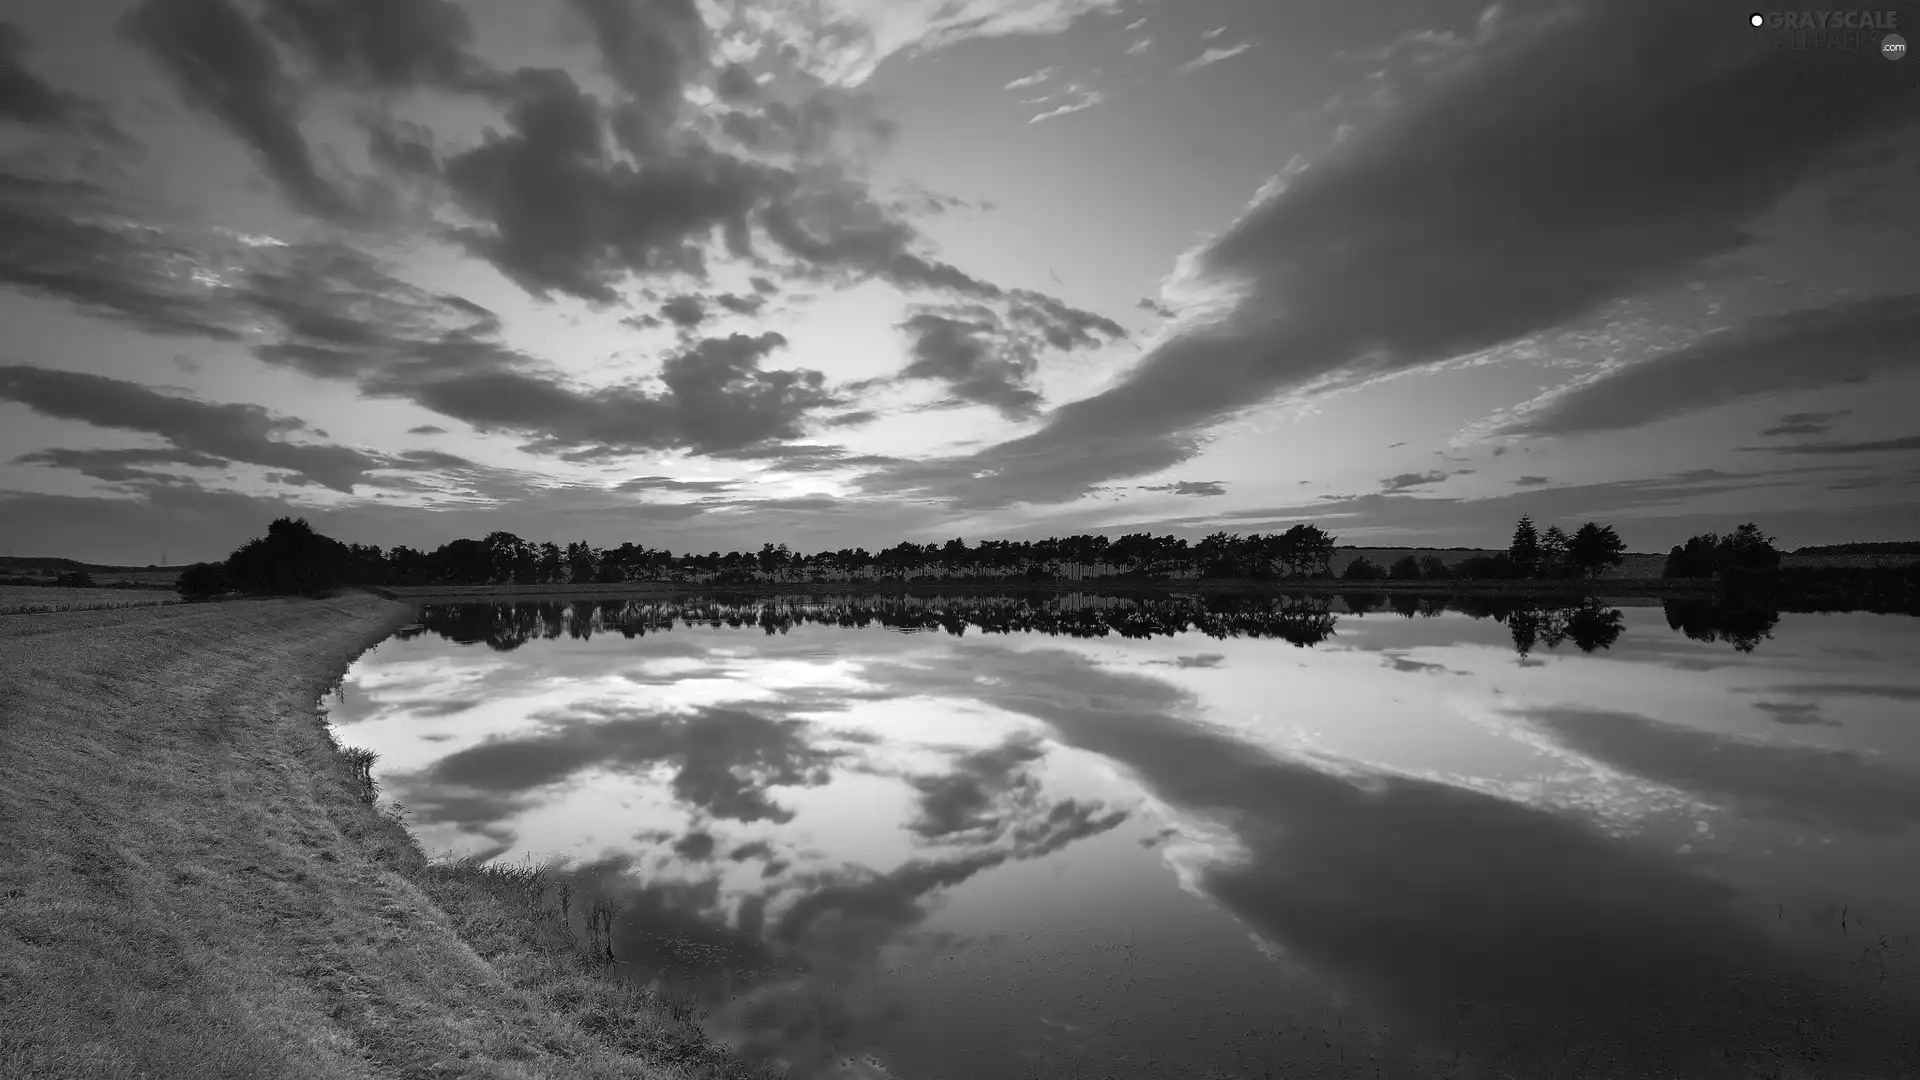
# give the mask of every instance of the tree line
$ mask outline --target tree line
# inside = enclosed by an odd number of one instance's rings
[[[1450,565],[1436,555],[1407,555],[1384,568],[1363,557],[1353,560],[1343,570],[1341,579],[1354,582],[1437,580],[1509,580],[1590,578],[1621,562],[1626,546],[1612,526],[1587,521],[1569,535],[1557,524],[1540,531],[1529,515],[1519,518],[1507,551],[1470,557]]]
[[[665,582],[719,586],[760,583],[936,580],[1055,581],[1205,579],[1300,581],[1330,578],[1337,538],[1317,526],[1303,523],[1276,533],[1243,535],[1219,530],[1194,543],[1175,536],[1132,533],[1116,538],[1084,534],[1033,541],[985,540],[971,545],[961,538],[926,545],[907,541],[873,552],[858,547],[800,553],[781,543],[765,543],[756,551],[678,552],[627,542],[611,548],[529,541],[505,530],[451,541],[432,550],[345,543],[318,533],[305,519],[280,518],[221,562],[195,563],[181,574],[176,588],[191,600],[233,592],[317,596],[344,585],[524,585]],[[1523,515],[1506,550],[1449,563],[1435,554],[1408,555],[1384,568],[1361,556],[1346,564],[1341,579],[1356,582],[1588,579],[1621,562],[1626,546],[1612,526],[1587,521],[1569,534],[1556,524],[1542,530]],[[1706,534],[1674,548],[1665,568],[1667,577],[1703,577],[1730,570],[1770,569],[1779,563],[1771,540],[1749,523],[1724,537]]]
[[[1194,577],[1285,580],[1328,576],[1336,538],[1316,526],[1301,524],[1279,533],[1243,535],[1217,532],[1195,543],[1177,537],[1135,533],[1113,539],[1096,534],[1032,541],[985,540],[971,546],[961,537],[940,543],[903,542],[875,552],[855,547],[801,554],[784,544],[766,543],[757,551],[677,553],[627,542],[610,549],[583,543],[536,543],[504,531],[449,542],[431,551],[344,543],[319,534],[303,519],[280,518],[270,524],[266,536],[248,542],[220,563],[196,563],[181,574],[179,591],[193,598],[235,591],[264,594],[318,595],[342,585],[571,584],[659,581],[723,585],[763,582],[906,580],[917,577],[1057,580]]]

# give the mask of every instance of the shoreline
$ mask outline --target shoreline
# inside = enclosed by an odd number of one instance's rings
[[[414,603],[451,602],[484,602],[493,599],[533,600],[559,598],[668,597],[707,594],[768,596],[873,595],[905,595],[935,593],[1015,593],[1019,592],[1129,594],[1343,594],[1501,595],[1643,599],[1713,597],[1721,592],[1718,583],[1708,580],[1629,579],[1561,582],[1509,581],[1358,582],[1239,579],[1152,581],[1100,579],[1078,581],[948,579],[907,581],[706,583],[702,582],[626,582],[612,583],[383,586],[370,590],[393,600]]]
[[[542,878],[513,894],[478,866],[430,861],[398,815],[378,809],[318,706],[357,658],[411,618],[414,605],[356,592],[325,599],[177,605],[23,615],[0,619],[0,647],[9,653],[0,691],[0,1074],[57,1080],[129,1077],[290,1078],[742,1078],[761,1075],[702,1035],[689,1017],[607,978],[562,945],[572,934],[546,907]]]

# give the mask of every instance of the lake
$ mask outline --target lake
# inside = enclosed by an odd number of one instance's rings
[[[1695,601],[1540,604],[1511,598],[998,596],[680,599],[435,605],[354,664],[329,715],[342,741],[377,751],[376,777],[431,853],[565,861],[622,897],[613,948],[630,970],[700,1004],[711,1034],[798,1077],[972,1078],[1366,1076],[1889,1076],[1920,1011],[1920,668],[1920,618],[1867,614],[1785,614]]]

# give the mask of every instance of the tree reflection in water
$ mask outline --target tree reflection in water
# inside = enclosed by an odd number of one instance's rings
[[[683,628],[759,628],[769,635],[786,633],[796,626],[879,627],[900,632],[984,633],[1143,639],[1195,632],[1219,639],[1234,637],[1279,639],[1300,647],[1316,646],[1334,635],[1339,613],[1360,616],[1386,608],[1402,618],[1433,618],[1450,611],[1507,625],[1520,656],[1570,643],[1585,653],[1611,647],[1624,632],[1622,611],[1595,598],[1560,603],[1514,596],[1425,596],[1354,593],[1337,597],[1234,594],[1141,595],[1039,592],[1003,595],[846,595],[773,597],[719,594],[662,598],[424,604],[417,624],[400,632],[402,638],[430,632],[456,642],[509,651],[535,639],[588,639],[603,632],[631,638]],[[1768,636],[1780,612],[1704,600],[1670,600],[1664,605],[1669,626],[1699,641],[1724,641],[1747,653]]]

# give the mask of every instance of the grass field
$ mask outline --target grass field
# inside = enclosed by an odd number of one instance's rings
[[[602,977],[543,904],[537,879],[427,860],[401,823],[375,809],[366,783],[315,711],[317,701],[355,656],[412,616],[410,606],[361,595],[322,601],[279,600],[53,613],[0,620],[0,814],[0,1076],[54,1080],[243,1080],[467,1077],[494,1080],[741,1078],[757,1074],[703,1037],[687,1016]]]
[[[176,593],[144,589],[69,588],[54,587],[0,585],[0,615],[92,610],[177,604],[182,602]]]

